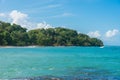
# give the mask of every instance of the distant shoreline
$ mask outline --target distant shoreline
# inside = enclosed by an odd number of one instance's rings
[[[35,45],[37,46],[0,46],[0,48],[22,48],[20,47],[27,48],[31,48],[44,47],[98,47],[103,48],[105,46],[39,46]]]

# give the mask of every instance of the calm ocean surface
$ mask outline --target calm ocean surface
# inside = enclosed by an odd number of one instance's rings
[[[103,48],[95,47],[38,47],[32,48],[28,47],[20,48],[0,48],[0,80],[2,77],[2,79],[28,77],[33,77],[50,75],[55,76],[87,76],[112,77],[120,77],[120,47],[118,46],[107,46]],[[116,80],[118,80],[117,78]]]

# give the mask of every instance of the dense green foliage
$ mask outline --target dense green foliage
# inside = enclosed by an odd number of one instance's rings
[[[103,46],[103,42],[100,40],[96,38],[91,38],[87,35],[81,33],[77,33],[77,31],[65,28],[60,28],[62,27],[55,28],[41,29],[31,30],[27,32],[26,30],[27,30],[26,28],[22,28],[20,25],[12,24],[12,25],[9,23],[1,22],[0,20],[0,45],[3,46],[27,46],[31,45],[46,46]]]

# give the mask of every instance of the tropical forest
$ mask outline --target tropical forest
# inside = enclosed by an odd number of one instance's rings
[[[20,26],[21,25],[7,23],[7,22],[0,21],[0,46],[103,46],[103,42],[99,39],[95,38],[92,38],[85,34],[81,33],[79,33],[75,30],[70,29],[61,27],[49,28],[45,29],[43,28],[31,30],[27,30],[27,29]]]

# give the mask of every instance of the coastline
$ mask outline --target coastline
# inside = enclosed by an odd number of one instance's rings
[[[42,46],[35,45],[31,46],[0,46],[0,48],[31,48],[44,47],[85,47],[83,48],[90,47],[95,47],[104,48],[106,46]]]

